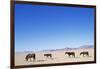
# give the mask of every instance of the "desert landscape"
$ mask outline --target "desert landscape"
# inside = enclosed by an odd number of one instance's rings
[[[45,50],[35,52],[31,51],[25,52],[16,52],[15,55],[15,64],[16,66],[21,65],[31,65],[46,64],[51,64],[60,63],[64,63],[79,62],[94,61],[94,47],[92,46],[81,46],[83,47],[75,48],[67,48],[59,49]],[[35,56],[35,60],[32,58],[28,58],[28,62],[26,59],[26,56],[29,54],[33,54],[34,52]],[[45,54],[47,55],[44,55]]]

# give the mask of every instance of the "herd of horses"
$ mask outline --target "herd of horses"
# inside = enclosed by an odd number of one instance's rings
[[[30,58],[30,62],[32,57],[33,61],[37,60],[36,59],[36,54],[34,53],[30,54],[27,54],[25,58],[27,62]],[[71,56],[75,58],[75,52],[65,52],[65,55],[68,55],[70,58]],[[87,51],[82,51],[84,52],[80,52],[80,55],[87,56],[89,56],[89,52]],[[52,54],[48,53],[50,54],[44,54],[44,56],[46,56],[48,58],[52,59]]]

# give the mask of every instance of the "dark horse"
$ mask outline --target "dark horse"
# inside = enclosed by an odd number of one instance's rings
[[[70,58],[71,54],[74,58],[75,57],[75,53],[73,52],[65,52],[65,56],[67,53]]]
[[[84,51],[79,54],[84,56],[86,56],[84,55],[89,56],[89,52],[88,51]]]
[[[48,59],[49,57],[52,58],[52,54],[44,54],[44,57],[45,55]]]
[[[28,60],[29,58],[31,62],[31,57],[34,61],[36,59],[36,55],[34,53],[32,54],[27,54],[25,58],[27,62]]]

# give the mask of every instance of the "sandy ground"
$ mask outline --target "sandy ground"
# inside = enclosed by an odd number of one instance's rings
[[[76,62],[81,62],[90,61],[94,61],[94,49],[93,48],[90,48],[86,49],[80,49],[70,50],[58,51],[46,52],[48,51],[44,52],[35,52],[36,54],[36,61],[27,61],[26,62],[25,57],[28,53],[15,53],[15,63],[16,67],[18,65],[32,65],[45,64],[61,63],[65,63]],[[65,55],[65,52],[75,52],[75,58],[73,57],[68,57],[68,55]],[[80,57],[80,52],[82,52],[83,51],[88,51],[89,52],[89,56],[82,57],[84,56],[81,55]],[[50,59],[44,56],[44,54],[47,54],[50,53],[52,54],[52,59]]]

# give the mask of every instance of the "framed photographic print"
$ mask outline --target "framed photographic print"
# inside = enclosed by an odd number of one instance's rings
[[[42,2],[20,1],[11,1],[11,68],[17,68],[34,67],[51,66],[62,65],[66,65],[83,64],[96,63],[96,6],[94,5],[81,5],[71,4],[53,3]]]

